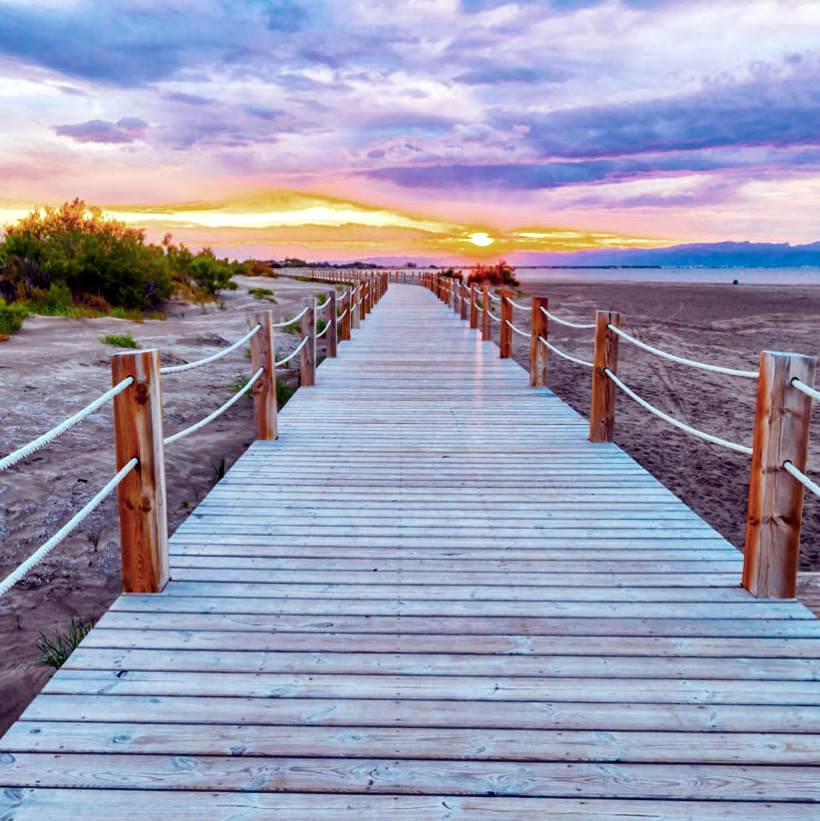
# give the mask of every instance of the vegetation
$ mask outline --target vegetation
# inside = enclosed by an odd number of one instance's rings
[[[242,374],[237,374],[231,382],[230,386],[233,391],[238,393],[240,391],[248,384],[250,377],[246,375]],[[251,392],[249,391],[247,396],[251,396]]]
[[[45,665],[60,669],[70,655],[92,628],[94,624],[93,618],[87,626],[82,619],[72,617],[68,631],[64,633],[57,631],[53,639],[46,637],[41,630],[36,646],[41,654],[38,661]]]
[[[140,347],[139,342],[133,339],[129,333],[119,335],[107,335],[99,340],[104,344],[112,345],[118,347],[136,349]]]
[[[212,463],[212,472],[215,485],[224,478],[226,474],[226,457],[223,455],[218,463]]]
[[[277,300],[275,298],[274,293],[271,289],[258,287],[260,288],[250,288],[248,293],[257,300],[265,300],[273,304],[277,304]]]
[[[464,277],[463,276],[463,272],[459,270],[457,271],[451,267],[440,272],[440,275],[446,277],[462,281]]]
[[[321,334],[325,329],[327,325],[327,320],[323,317],[319,317],[316,321],[316,333]]]
[[[58,208],[36,209],[15,225],[5,226],[5,238],[0,244],[0,334],[7,335],[19,329],[24,318],[33,313],[77,318],[112,315],[127,319],[164,318],[161,309],[165,300],[175,294],[196,302],[212,301],[220,290],[233,290],[238,287],[231,279],[235,273],[269,269],[266,264],[255,261],[238,263],[217,259],[210,248],[194,253],[183,245],[172,245],[170,234],[158,245],[146,243],[144,231],[128,227],[125,223],[106,217],[99,208],[77,199]]]
[[[277,381],[276,386],[276,393],[278,405],[280,409],[288,402],[295,392],[295,389],[282,381]]]
[[[468,285],[474,283],[481,285],[485,283],[491,286],[499,286],[518,287],[520,283],[514,276],[515,268],[503,260],[494,266],[486,266],[478,264],[472,268],[467,280]]]

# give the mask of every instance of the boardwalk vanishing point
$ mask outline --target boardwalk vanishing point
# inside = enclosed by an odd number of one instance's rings
[[[820,819],[820,631],[816,617],[794,600],[756,599],[740,586],[743,556],[614,444],[590,443],[588,423],[545,388],[531,388],[520,368],[421,287],[394,284],[338,359],[324,360],[315,386],[299,390],[279,417],[279,440],[256,442],[171,538],[171,581],[159,595],[123,594],[0,742],[0,819],[152,819],[424,821],[583,819]]]

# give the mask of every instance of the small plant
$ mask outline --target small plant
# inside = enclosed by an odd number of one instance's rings
[[[47,638],[41,630],[35,647],[42,653],[38,660],[42,664],[60,669],[74,650],[91,630],[94,625],[93,618],[87,626],[82,619],[72,617],[67,633],[56,632],[53,639]]]
[[[287,333],[292,334],[296,334],[301,333],[301,328],[299,323],[292,323],[284,326],[282,329]],[[285,320],[287,322],[293,318],[288,315]]]
[[[104,529],[100,527],[98,530],[90,532],[87,535],[88,540],[93,546],[93,552],[98,552],[99,545],[102,534]]]
[[[140,344],[132,338],[130,334],[124,334],[120,335],[107,335],[99,340],[104,344],[125,348],[135,349],[140,348]]]
[[[322,333],[327,325],[326,319],[322,317],[317,319],[316,326],[316,333],[318,334]]]
[[[180,504],[181,508],[184,509],[188,509],[190,505],[189,501],[187,500],[182,500]]]
[[[282,381],[277,381],[276,386],[276,391],[277,401],[280,408],[284,406],[295,393],[295,389],[291,387]]]
[[[226,304],[223,299],[218,302],[218,308],[221,312],[226,310]]]
[[[313,281],[310,277],[302,275],[301,275],[297,277],[297,281],[308,282]]]
[[[257,300],[265,300],[273,304],[277,304],[277,300],[275,298],[274,293],[271,289],[259,287],[260,288],[252,288],[247,292]]]
[[[243,374],[237,374],[234,378],[230,384],[230,386],[234,392],[238,392],[242,390],[247,384],[249,380],[249,377]]]
[[[243,352],[244,358],[247,360],[251,360],[252,356],[250,348],[245,348]]]
[[[225,456],[222,456],[219,463],[212,463],[212,472],[215,484],[222,480],[225,476],[226,472],[226,461]]]
[[[275,353],[275,362],[278,363],[287,357],[283,354]],[[290,367],[290,361],[281,366],[286,369]]]

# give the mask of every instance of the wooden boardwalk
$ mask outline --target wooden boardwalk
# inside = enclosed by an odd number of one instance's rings
[[[820,819],[820,632],[817,619],[797,602],[756,600],[739,587],[742,556],[619,448],[587,442],[588,424],[546,389],[529,389],[525,373],[420,287],[393,285],[341,356],[320,366],[316,387],[299,390],[281,415],[281,439],[254,444],[172,538],[172,580],[162,595],[123,595],[0,743],[0,819],[215,819],[461,821],[468,819]]]

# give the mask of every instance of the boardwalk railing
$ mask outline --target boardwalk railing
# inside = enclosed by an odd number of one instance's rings
[[[646,343],[621,329],[618,312],[597,311],[595,323],[568,320],[550,312],[547,298],[533,297],[529,305],[514,302],[512,291],[501,289],[497,296],[483,283],[480,303],[476,283],[466,284],[459,278],[419,272],[413,281],[429,289],[474,329],[478,326],[478,308],[482,310],[482,339],[492,340],[492,324],[497,324],[501,358],[511,357],[513,334],[530,340],[529,370],[531,386],[540,387],[546,385],[547,351],[592,371],[589,439],[596,443],[612,443],[614,435],[616,390],[620,390],[646,410],[674,427],[707,442],[751,457],[750,483],[744,554],[743,586],[760,598],[795,598],[804,488],[820,497],[820,487],[806,473],[812,400],[820,401],[820,393],[813,388],[816,358],[797,354],[762,352],[759,370],[743,370],[710,364],[678,356]],[[694,428],[648,403],[618,377],[619,340],[651,354],[682,365],[728,377],[757,380],[757,402],[752,446],[739,444]],[[568,354],[549,340],[550,321],[575,331],[595,331],[591,361]],[[531,313],[525,328],[515,321],[515,310]]]
[[[169,580],[168,526],[165,481],[165,448],[217,419],[246,394],[253,391],[256,440],[277,439],[277,405],[276,370],[287,366],[296,356],[300,356],[300,384],[304,387],[315,385],[317,340],[324,337],[326,356],[337,357],[338,340],[350,340],[352,330],[387,290],[387,279],[379,277],[360,280],[338,297],[336,290],[328,292],[326,300],[317,306],[316,297],[304,298],[300,314],[276,324],[270,311],[249,314],[249,332],[218,353],[190,363],[161,367],[159,349],[122,352],[111,356],[113,387],[91,403],[41,436],[0,459],[0,473],[22,462],[112,401],[117,472],[79,512],[0,583],[1,597],[38,564],[117,489],[124,592],[145,593],[160,592]],[[244,386],[219,408],[185,429],[164,438],[162,410],[162,376],[171,376],[207,366],[246,345],[250,343],[251,375]],[[301,341],[289,355],[277,361],[275,352],[274,329],[287,327],[299,322]],[[317,333],[317,311],[323,311],[324,328]]]

